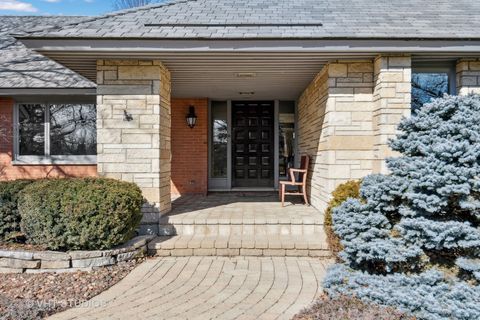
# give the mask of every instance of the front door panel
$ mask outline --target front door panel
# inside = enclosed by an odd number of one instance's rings
[[[273,148],[274,142],[274,106],[273,102],[232,102],[232,120],[233,124],[232,137],[232,167],[233,171],[232,178],[233,187],[273,187],[274,175],[274,152]]]

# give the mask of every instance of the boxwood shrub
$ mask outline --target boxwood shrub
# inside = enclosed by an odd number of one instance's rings
[[[14,181],[8,181],[0,182],[0,241],[10,241],[21,236],[20,223],[21,218],[18,209],[18,197],[20,192],[28,185],[33,182],[29,180],[18,180]]]
[[[20,194],[19,209],[21,216],[21,229],[25,234],[29,243],[43,245],[52,250],[93,250],[108,249],[125,242],[133,237],[141,219],[141,210],[143,199],[141,191],[135,184],[102,178],[87,178],[75,179],[70,178],[37,181],[26,187]]]
[[[333,223],[332,220],[332,213],[333,209],[339,206],[349,198],[353,198],[357,199],[360,198],[360,190],[361,180],[351,180],[339,185],[332,193],[332,197],[325,212],[325,219],[324,223],[325,231],[327,235],[327,239],[330,249],[335,256],[342,250],[342,246],[340,242],[340,238],[335,234],[332,228]]]

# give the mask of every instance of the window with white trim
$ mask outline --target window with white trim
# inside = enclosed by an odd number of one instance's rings
[[[15,162],[20,163],[47,164],[52,163],[79,164],[96,162],[96,106],[92,104],[48,104],[24,103],[16,105],[15,114]]]
[[[414,112],[422,107],[426,103],[430,102],[433,98],[440,98],[447,94],[455,94],[456,90],[455,85],[455,65],[451,63],[423,63],[419,64],[413,65],[412,72],[412,112]]]

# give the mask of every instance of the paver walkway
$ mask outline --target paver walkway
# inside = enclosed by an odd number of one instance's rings
[[[118,284],[91,300],[86,307],[78,307],[52,317],[52,319],[203,319],[289,319],[305,307],[312,303],[322,290],[321,285],[327,267],[332,261],[305,257],[169,257],[150,259],[139,266]]]

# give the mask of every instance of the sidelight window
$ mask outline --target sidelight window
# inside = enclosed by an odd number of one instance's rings
[[[211,157],[212,161],[211,176],[213,178],[227,178],[228,146],[228,136],[227,113],[227,107],[225,102],[212,102],[211,110],[212,116],[212,121],[211,125],[212,131],[212,140]]]
[[[295,163],[295,103],[288,101],[280,101],[279,106],[279,175],[280,179],[287,178],[289,168],[294,167]]]

